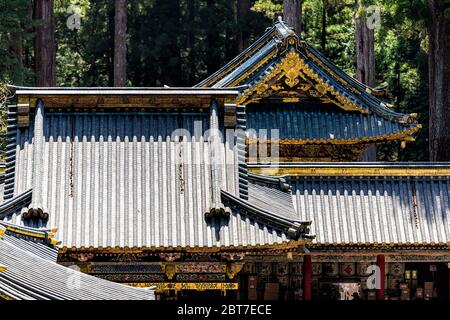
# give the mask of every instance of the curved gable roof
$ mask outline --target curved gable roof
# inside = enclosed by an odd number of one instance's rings
[[[264,98],[275,96],[282,91],[286,92],[285,98],[295,97],[292,88],[302,92],[304,96],[292,102],[305,101],[318,98],[321,103],[332,103],[343,109],[343,112],[358,112],[374,119],[368,121],[376,123],[379,118],[391,123],[389,126],[399,127],[398,134],[384,137],[373,141],[403,139],[408,141],[414,139],[413,137],[421,127],[417,120],[417,114],[402,114],[391,110],[389,105],[378,98],[379,90],[368,87],[347,74],[302,39],[280,20],[259,39],[246,50],[215,73],[195,86],[197,87],[226,88],[228,87],[243,86],[247,87],[238,100],[240,104],[247,105],[252,102],[256,102]]]

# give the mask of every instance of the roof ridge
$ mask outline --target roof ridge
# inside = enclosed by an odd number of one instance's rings
[[[24,193],[19,194],[12,198],[0,204],[0,219],[2,219],[8,216],[13,213],[13,212],[26,206],[31,202],[32,193],[32,189],[27,190],[23,192]]]
[[[272,212],[267,211],[252,203],[239,197],[232,194],[224,190],[221,190],[222,197],[224,198],[224,202],[228,203],[232,203],[236,207],[240,207],[248,214],[262,220],[263,222],[276,229],[280,229],[287,233],[291,237],[295,239],[298,238],[310,238],[308,226],[313,222],[311,221],[303,221],[299,219],[291,219]]]
[[[303,40],[303,42],[307,51],[318,59],[334,72],[336,73],[336,75],[349,84],[353,85],[359,92],[360,94],[359,98],[363,98],[362,100],[368,104],[368,106],[375,109],[374,111],[382,116],[386,116],[390,119],[393,117],[408,123],[410,118],[414,121],[418,115],[414,113],[406,114],[395,112],[388,107],[393,105],[388,104],[375,96],[370,92],[366,89],[370,89],[370,91],[375,91],[377,90],[361,82],[353,77],[349,75],[319,51],[313,48],[307,41]],[[330,74],[330,76],[335,77],[334,75]],[[373,103],[369,103],[371,99]]]

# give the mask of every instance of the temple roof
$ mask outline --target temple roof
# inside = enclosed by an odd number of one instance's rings
[[[253,103],[259,103],[252,110],[247,112],[250,120],[256,117],[262,117],[260,108],[265,105],[282,118],[288,113],[294,118],[286,120],[292,126],[298,126],[298,130],[303,131],[303,137],[299,138],[288,132],[286,140],[300,139],[303,143],[310,143],[314,139],[321,140],[326,139],[328,143],[339,143],[351,139],[355,142],[377,142],[391,140],[412,140],[421,126],[416,120],[417,114],[403,114],[392,111],[390,105],[377,97],[378,91],[363,84],[348,75],[317,51],[310,46],[281,21],[279,21],[247,49],[215,73],[200,83],[196,87],[222,88],[238,86],[247,86],[238,99],[238,103],[249,106]],[[334,138],[329,138],[330,132],[324,132],[328,137],[317,135],[296,123],[294,119],[306,117],[314,111],[320,122],[334,121],[333,131],[345,130],[348,126],[358,128],[358,132],[349,132],[347,136],[336,134]],[[276,123],[266,128],[275,128]]]
[[[56,263],[58,248],[42,241],[42,236],[49,233],[49,231],[22,227],[0,222],[0,298],[18,300],[46,300],[50,299],[61,300],[154,300],[154,291],[135,288],[115,283],[88,275],[67,267],[62,266]]]
[[[270,206],[258,200],[264,187],[276,192],[280,186],[274,186],[271,179],[246,180],[239,173],[239,154],[235,135],[217,143],[204,139],[203,133],[214,126],[223,131],[223,121],[213,117],[209,108],[186,111],[159,110],[155,109],[133,112],[120,109],[97,112],[70,109],[46,108],[47,97],[44,89],[26,127],[18,129],[16,106],[10,107],[10,122],[9,133],[14,133],[8,144],[9,148],[7,165],[10,176],[5,186],[8,197],[0,214],[0,218],[15,224],[39,228],[58,228],[57,236],[64,248],[143,248],[151,250],[198,248],[241,248],[282,244],[306,237],[309,221],[302,221],[294,217],[293,202],[283,202],[291,197],[284,192],[273,198]],[[251,188],[244,198],[240,196],[241,189],[257,180],[259,190]],[[173,136],[175,129],[184,129]],[[199,126],[199,137],[194,133]]]
[[[450,163],[290,163],[286,164],[269,165],[249,164],[249,170],[268,173],[270,169],[277,175],[281,174],[292,185],[292,199],[295,205],[298,219],[312,220],[311,233],[315,235],[310,247],[342,246],[395,247],[419,247],[448,248],[450,244]]]

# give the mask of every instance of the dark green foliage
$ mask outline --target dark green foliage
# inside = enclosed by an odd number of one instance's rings
[[[0,0],[0,161],[4,161],[4,152],[6,145],[6,107],[8,94],[6,88],[6,83],[14,83],[20,85],[26,85],[34,82],[33,75],[31,71],[32,59],[31,60],[32,42],[32,32],[33,24],[32,20],[31,1],[23,0]]]

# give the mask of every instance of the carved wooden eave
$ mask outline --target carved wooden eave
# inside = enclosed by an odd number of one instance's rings
[[[259,245],[246,245],[238,246],[216,247],[136,247],[111,247],[87,248],[83,247],[79,248],[75,247],[63,247],[59,249],[59,257],[69,257],[74,255],[79,256],[84,256],[89,255],[90,259],[94,258],[96,256],[112,256],[125,255],[153,256],[161,258],[161,254],[167,255],[174,254],[212,255],[211,254],[220,256],[227,255],[245,255],[274,253],[283,253],[302,250],[306,244],[311,241],[308,239],[297,239],[275,244]]]
[[[249,163],[248,170],[253,173],[262,174],[269,176],[287,176],[320,177],[432,177],[436,179],[447,179],[450,175],[450,167],[447,163],[419,164],[404,163],[376,164],[372,165],[361,163],[300,163],[278,164],[276,166],[256,164]]]
[[[150,109],[154,111],[187,112],[194,108],[196,112],[208,109],[213,99],[221,105],[232,105],[243,88],[221,88],[217,89],[201,88],[39,88],[8,86],[9,90],[17,97],[18,128],[28,127],[30,120],[30,111],[34,109],[38,100],[41,99],[44,103],[46,110],[53,112],[73,111],[78,112],[126,111],[137,112]]]

